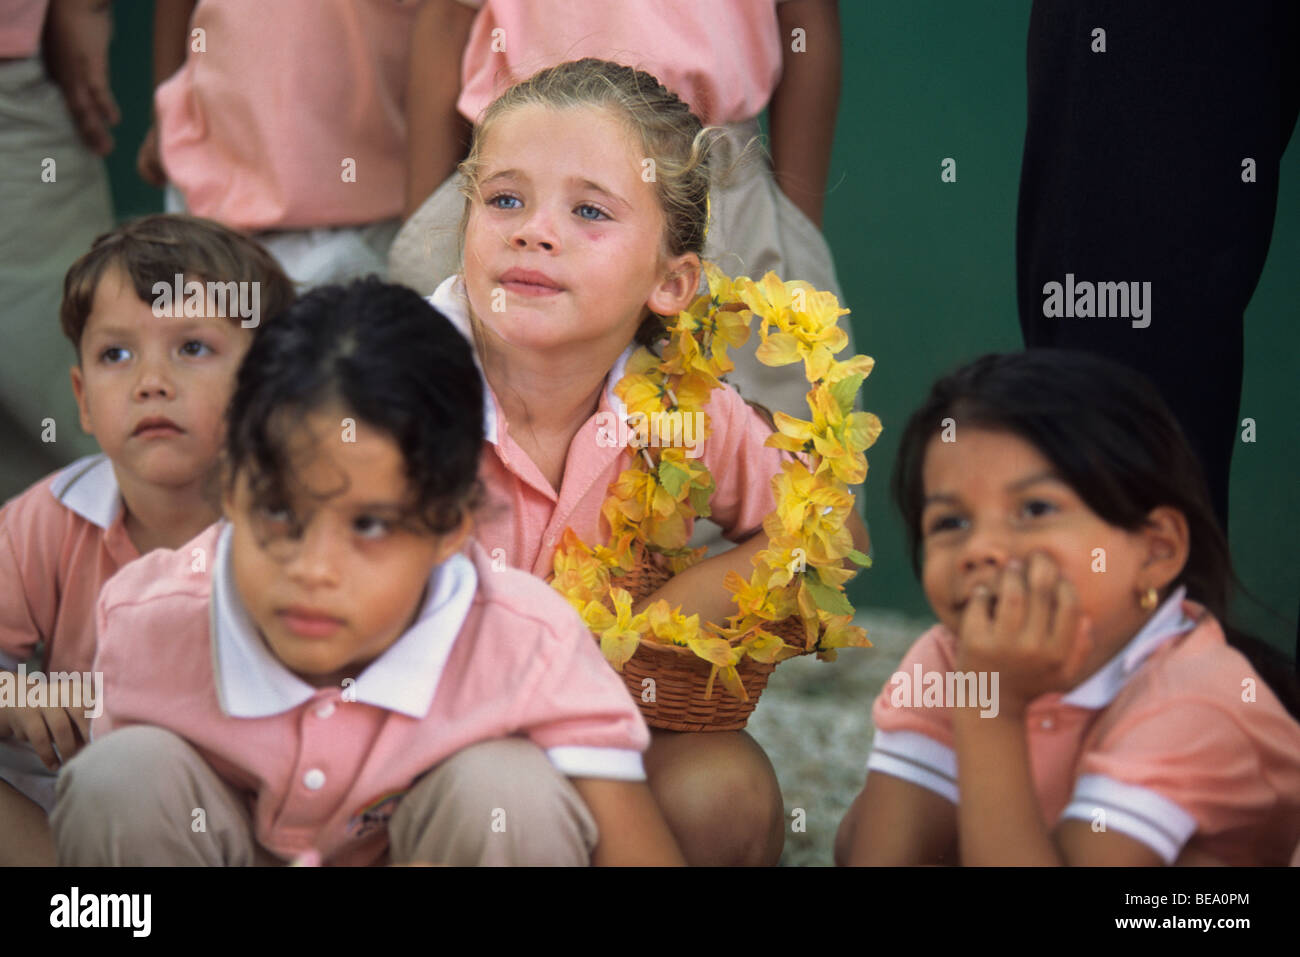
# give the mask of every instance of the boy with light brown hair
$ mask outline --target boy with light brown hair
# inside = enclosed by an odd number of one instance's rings
[[[239,364],[261,323],[272,319],[291,303],[295,289],[273,258],[253,241],[214,222],[188,216],[158,215],[131,222],[99,237],[66,274],[59,321],[77,353],[70,375],[82,427],[103,449],[43,479],[0,508],[0,670],[0,720],[0,864],[54,864],[48,820],[58,768],[87,741],[89,719],[103,703],[93,701],[94,611],[101,585],[122,566],[156,547],[179,548],[220,516],[212,480],[224,431],[224,415]],[[64,700],[75,685],[78,700]]]

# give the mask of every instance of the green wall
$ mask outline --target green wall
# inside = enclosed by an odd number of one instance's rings
[[[888,499],[888,479],[903,421],[936,376],[981,352],[1021,348],[1015,301],[1015,214],[1025,118],[1025,43],[1030,3],[969,4],[949,0],[899,0],[877,3],[843,0],[844,78],[825,227],[836,257],[860,352],[875,356],[877,367],[865,386],[864,406],[882,417],[886,431],[868,455],[871,466],[865,494],[877,561],[852,587],[855,602],[926,615],[929,611],[905,557],[903,530]],[[1277,221],[1267,266],[1247,314],[1245,382],[1241,414],[1257,422],[1257,443],[1237,445],[1232,476],[1230,538],[1242,582],[1276,614],[1248,601],[1237,601],[1238,620],[1280,648],[1294,650],[1300,561],[1284,535],[1300,526],[1296,359],[1300,352],[1300,271],[1300,152],[1293,146],[1284,159]],[[161,194],[141,184],[134,171],[135,153],[148,121],[152,3],[116,4],[117,30],[113,52],[114,85],[125,114],[110,167],[118,213],[123,216],[161,209]],[[956,183],[940,182],[940,163],[946,156],[957,160]]]

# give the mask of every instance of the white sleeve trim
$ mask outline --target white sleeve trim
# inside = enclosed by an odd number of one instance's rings
[[[957,805],[959,799],[955,752],[950,748],[921,733],[910,731],[887,732],[878,730],[867,763],[867,772],[876,771],[900,778],[925,788]]]
[[[553,766],[568,777],[585,777],[632,781],[646,781],[641,751],[608,747],[574,746],[560,746],[547,749],[546,753]]]
[[[1060,818],[1093,821],[1098,810],[1103,811],[1105,828],[1122,833],[1143,843],[1159,854],[1166,864],[1172,864],[1197,828],[1197,820],[1177,804],[1157,792],[1144,787],[1119,782],[1103,775],[1089,774],[1080,776],[1070,801]]]

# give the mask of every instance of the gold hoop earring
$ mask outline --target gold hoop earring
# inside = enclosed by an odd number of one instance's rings
[[[1145,611],[1152,611],[1158,606],[1158,593],[1154,587],[1149,587],[1140,595],[1139,602],[1140,607]]]

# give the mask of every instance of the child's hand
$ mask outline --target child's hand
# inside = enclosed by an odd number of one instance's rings
[[[1042,694],[1072,688],[1094,644],[1091,634],[1091,622],[1079,612],[1076,593],[1071,583],[1061,577],[1055,563],[1043,553],[1032,554],[1027,569],[1014,559],[1004,568],[994,592],[984,587],[978,588],[962,614],[956,665],[958,670],[999,672],[1000,713],[1021,716],[1029,702]]]
[[[53,0],[49,10],[48,68],[51,76],[61,88],[81,138],[94,153],[103,156],[111,152],[114,144],[109,128],[120,121],[120,111],[111,91],[108,66],[108,50],[112,27],[111,4],[102,0]]]
[[[137,155],[137,170],[142,179],[150,185],[161,188],[167,185],[167,176],[161,162],[158,140],[157,124],[153,123],[149,128],[142,142]]]
[[[57,771],[60,765],[60,757],[65,763],[90,740],[89,720],[84,715],[85,708],[39,707],[16,706],[0,709],[0,720],[7,724],[12,740],[27,743],[50,771]]]

